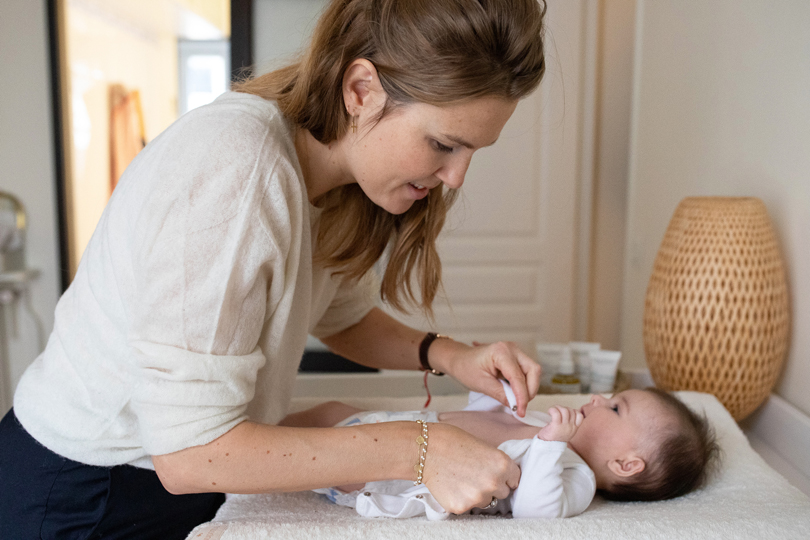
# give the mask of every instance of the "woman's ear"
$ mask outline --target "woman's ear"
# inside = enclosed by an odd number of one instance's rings
[[[632,455],[624,459],[614,459],[608,463],[608,467],[611,472],[618,477],[623,478],[627,478],[640,473],[645,470],[646,464],[643,459],[635,455]]]
[[[374,114],[385,104],[386,96],[379,79],[375,66],[368,59],[357,58],[347,68],[344,74],[342,87],[344,103],[347,111],[351,116],[364,116],[369,117],[369,113]]]

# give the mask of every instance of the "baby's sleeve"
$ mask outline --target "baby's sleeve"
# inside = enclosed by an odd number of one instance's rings
[[[588,507],[596,491],[595,477],[592,470],[561,441],[545,441],[535,437],[521,460],[521,477],[519,485],[511,494],[510,499],[513,517],[518,518],[546,518],[569,517],[580,514]]]

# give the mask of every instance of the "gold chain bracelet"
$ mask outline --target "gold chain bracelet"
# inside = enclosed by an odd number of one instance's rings
[[[421,420],[416,420],[416,422],[422,426],[422,434],[417,437],[416,441],[419,446],[419,459],[417,463],[414,467],[414,469],[417,474],[417,479],[414,483],[415,486],[422,484],[424,468],[428,445],[428,422]]]

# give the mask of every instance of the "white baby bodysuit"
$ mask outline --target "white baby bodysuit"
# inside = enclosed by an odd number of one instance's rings
[[[544,518],[567,517],[578,515],[588,507],[596,491],[595,475],[590,468],[565,442],[544,440],[534,437],[530,439],[506,441],[498,447],[522,468],[520,484],[507,499],[501,500],[494,508],[475,512],[490,514],[511,512],[514,518]],[[425,485],[414,486],[410,480],[369,482],[362,490],[346,494],[334,489],[315,490],[328,496],[333,502],[354,507],[359,514],[368,517],[386,517],[405,518],[425,515],[430,520],[445,520],[449,515],[433,497]],[[508,384],[503,383],[510,407],[505,407],[491,397],[471,391],[466,410],[507,412],[526,424],[543,427],[551,420],[548,414],[529,410],[523,419],[511,410],[517,401]],[[423,419],[434,422],[435,414],[416,411],[409,413],[362,413],[346,420],[340,425],[350,425],[359,421],[363,423]]]

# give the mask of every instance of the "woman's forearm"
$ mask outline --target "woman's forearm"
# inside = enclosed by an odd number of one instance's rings
[[[302,428],[273,426],[244,422],[209,444],[153,458],[156,471],[165,488],[173,494],[209,492],[253,493],[307,490],[320,487],[362,484],[371,481],[398,479],[415,480],[414,466],[419,458],[419,446],[416,442],[423,429],[415,422],[394,422],[335,428]],[[450,424],[431,423],[423,480],[438,502],[450,513],[462,513],[474,506],[485,506],[493,497],[504,498],[519,482],[520,470],[507,455]]]
[[[173,494],[209,492],[250,493],[298,491],[343,484],[393,479],[414,479],[413,467],[418,457],[418,445],[414,442],[420,429],[417,423],[400,422],[336,428],[300,428],[272,426],[246,421],[211,443],[160,456],[153,456],[153,464],[165,488]]]
[[[427,352],[429,364],[433,369],[449,374],[470,389],[490,395],[505,405],[507,401],[500,379],[504,379],[509,382],[515,394],[518,414],[524,416],[527,405],[537,392],[541,373],[539,365],[512,342],[498,342],[474,347],[449,339],[438,339],[433,341]],[[426,334],[401,323],[377,308],[373,308],[359,323],[323,340],[333,351],[360,364],[385,369],[419,369],[419,346]]]
[[[384,369],[416,370],[420,368],[419,357],[419,345],[426,335],[425,331],[412,328],[398,321],[378,308],[374,308],[358,323],[339,333],[321,340],[334,352],[363,365]],[[429,359],[432,367],[440,371],[450,371],[450,366],[456,354],[471,349],[468,345],[450,340],[435,340],[429,350]]]

